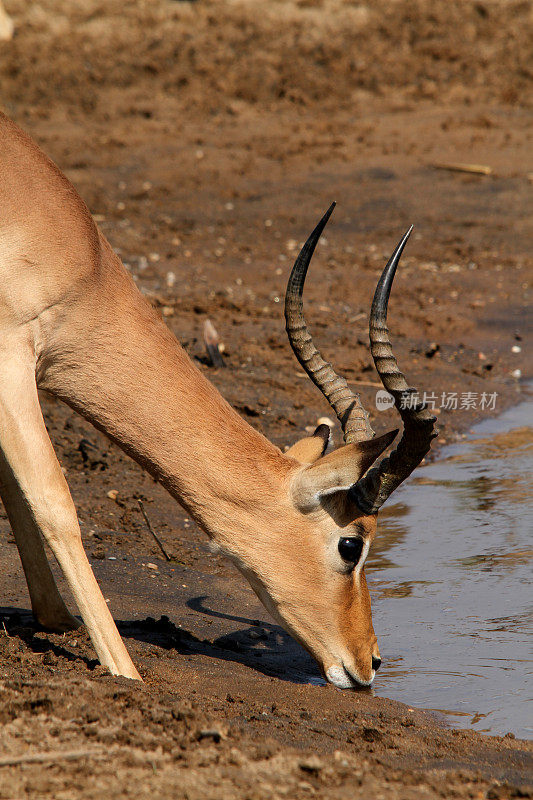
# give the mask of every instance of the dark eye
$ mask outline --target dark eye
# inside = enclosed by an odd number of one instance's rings
[[[341,538],[338,545],[339,553],[344,560],[353,564],[357,564],[361,556],[364,545],[364,540],[358,537],[356,538]]]

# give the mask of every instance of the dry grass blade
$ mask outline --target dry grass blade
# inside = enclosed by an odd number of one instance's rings
[[[456,163],[435,163],[431,165],[436,169],[460,172],[472,174],[491,175],[493,174],[493,168],[487,165]]]
[[[21,765],[23,764],[56,762],[70,760],[76,760],[89,757],[100,757],[106,753],[102,748],[87,748],[78,750],[55,751],[40,753],[32,753],[16,756],[0,757],[0,767]]]
[[[166,560],[171,562],[171,558],[166,551],[162,542],[157,535],[152,527],[143,505],[142,501],[138,498],[138,503],[142,514],[149,531],[158,545]]]

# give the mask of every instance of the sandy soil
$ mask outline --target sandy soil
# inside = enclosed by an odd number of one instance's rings
[[[376,377],[367,348],[366,320],[377,273],[407,225],[416,223],[391,302],[390,322],[400,363],[414,384],[430,392],[498,392],[497,411],[520,398],[521,384],[511,373],[531,376],[531,358],[525,350],[527,286],[531,276],[532,14],[530,3],[513,0],[373,0],[365,4],[336,0],[220,0],[129,2],[5,0],[16,22],[16,37],[0,48],[0,105],[34,137],[74,183],[140,285],[189,352],[237,409],[281,447],[291,443],[327,409],[315,389],[302,377],[285,340],[280,299],[295,250],[333,198],[339,205],[317,254],[306,292],[308,318],[322,349],[360,390],[379,432],[392,426],[393,415],[375,410]],[[524,797],[532,775],[528,743],[445,729],[433,716],[363,692],[349,693],[308,683],[319,676],[311,660],[275,626],[231,567],[209,551],[204,537],[155,483],[90,426],[51,398],[42,397],[46,420],[78,507],[85,544],[101,586],[146,684],[111,678],[98,664],[86,634],[49,635],[33,625],[21,569],[5,515],[0,518],[2,615],[5,627],[0,639],[0,797],[70,798],[131,797],[194,798],[355,797]],[[214,370],[205,363],[201,333],[206,316],[213,320],[225,345],[226,369]],[[440,413],[441,443],[460,435],[482,412],[465,409]],[[146,528],[137,504],[140,497],[172,560],[166,563]],[[491,166],[491,176],[436,168],[454,162]]]

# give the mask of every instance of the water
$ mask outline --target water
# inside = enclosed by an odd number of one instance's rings
[[[380,514],[379,533],[369,557],[367,571],[373,602],[373,619],[384,661],[375,683],[375,692],[411,705],[440,711],[453,726],[496,734],[511,733],[529,739],[533,732],[531,696],[531,641],[528,637],[532,620],[530,580],[533,522],[533,492],[531,481],[533,447],[533,403],[530,399],[494,420],[488,420],[478,425],[469,441],[443,449],[440,462],[418,469],[415,478],[395,492],[394,499]]]

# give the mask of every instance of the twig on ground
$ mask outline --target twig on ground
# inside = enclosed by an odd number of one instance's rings
[[[160,539],[155,532],[149,520],[144,507],[142,500],[138,499],[138,503],[148,529],[151,534],[155,540],[162,552],[166,560],[170,562],[171,558],[166,551],[163,544]]]
[[[382,389],[383,385],[381,383],[354,379],[347,380],[347,384],[366,386],[378,388]],[[302,372],[296,372],[296,377],[308,378],[307,374]]]
[[[348,384],[352,384],[357,385],[373,387],[382,389],[383,387],[382,383],[369,381],[359,380],[347,380]]]
[[[54,751],[42,753],[32,753],[16,756],[0,757],[0,767],[9,766],[13,766],[21,764],[38,763],[43,763],[70,760],[75,760],[87,757],[100,756],[104,755],[105,751],[100,748],[86,748],[81,750],[61,751]]]
[[[436,169],[461,172],[473,174],[491,175],[493,172],[492,166],[475,164],[453,163],[435,163],[431,165]]]

